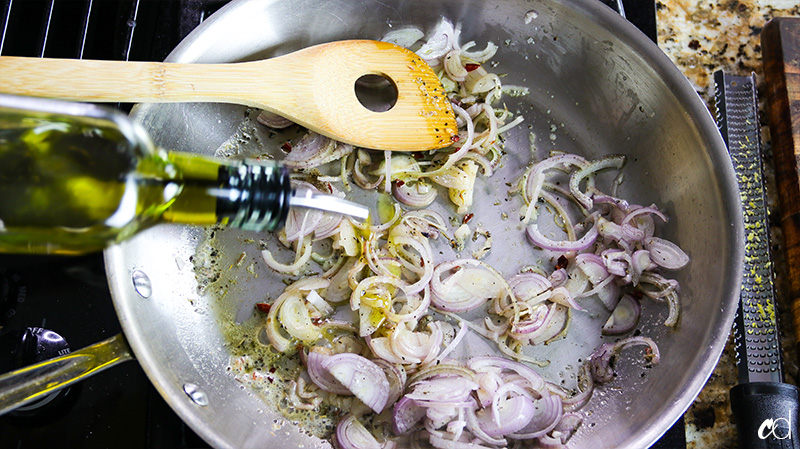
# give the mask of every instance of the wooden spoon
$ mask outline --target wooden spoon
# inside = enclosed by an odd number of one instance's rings
[[[217,102],[241,104],[274,112],[319,133],[356,146],[381,150],[412,151],[443,148],[457,140],[456,120],[440,81],[428,65],[413,52],[390,43],[365,40],[349,40],[317,45],[275,58],[249,62],[218,64],[195,64],[0,57],[0,92],[14,94],[93,102]],[[396,87],[396,104],[384,112],[375,112],[362,105],[356,95],[356,81],[366,75],[376,75],[388,80],[387,85]]]

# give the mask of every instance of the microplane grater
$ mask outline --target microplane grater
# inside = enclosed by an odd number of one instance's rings
[[[715,73],[716,92],[717,124],[727,145],[739,187],[745,225],[745,259],[740,302],[734,322],[734,334],[740,383],[751,382],[782,382],[780,342],[776,314],[775,291],[763,170],[755,76],[731,76],[719,71]]]

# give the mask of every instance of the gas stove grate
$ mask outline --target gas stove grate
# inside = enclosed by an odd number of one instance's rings
[[[124,2],[33,0],[5,0],[3,12],[2,34],[0,38],[0,55],[69,58],[83,58],[91,54],[117,60],[128,60],[133,40],[140,1]],[[115,35],[113,39],[108,39],[110,29]],[[119,22],[123,22],[125,26],[119,27]]]
[[[193,29],[208,16],[225,4],[225,0],[4,0],[0,4],[0,55],[38,57],[120,60],[161,61]]]

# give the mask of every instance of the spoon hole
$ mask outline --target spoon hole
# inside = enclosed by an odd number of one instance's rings
[[[398,89],[392,79],[385,75],[379,74],[370,74],[362,76],[355,81],[355,94],[360,103],[366,108],[374,112],[385,112],[391,109],[396,104],[398,97]]]

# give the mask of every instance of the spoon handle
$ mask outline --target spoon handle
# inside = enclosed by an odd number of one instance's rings
[[[239,79],[251,79],[255,68],[259,77],[258,86],[269,86],[269,71],[262,66],[267,61],[259,61],[260,67],[254,67],[249,63],[221,64],[186,64],[155,62],[136,62],[10,57],[0,57],[0,73],[13,73],[14,76],[5,77],[1,89],[5,93],[33,96],[43,96],[68,100],[95,102],[215,102],[227,102],[264,107],[263,101],[255,105],[248,97],[248,92],[253,92],[255,85],[233,81]],[[267,93],[263,89],[259,89],[260,99]]]
[[[0,93],[48,97],[76,101],[142,103],[194,102],[233,103],[274,112],[302,126],[342,142],[365,148],[396,151],[414,151],[443,148],[458,140],[456,121],[448,98],[436,73],[415,53],[390,43],[364,40],[352,40],[321,44],[265,60],[219,64],[196,64],[0,57]],[[381,77],[391,92],[388,108],[369,108],[360,96],[364,76]]]

